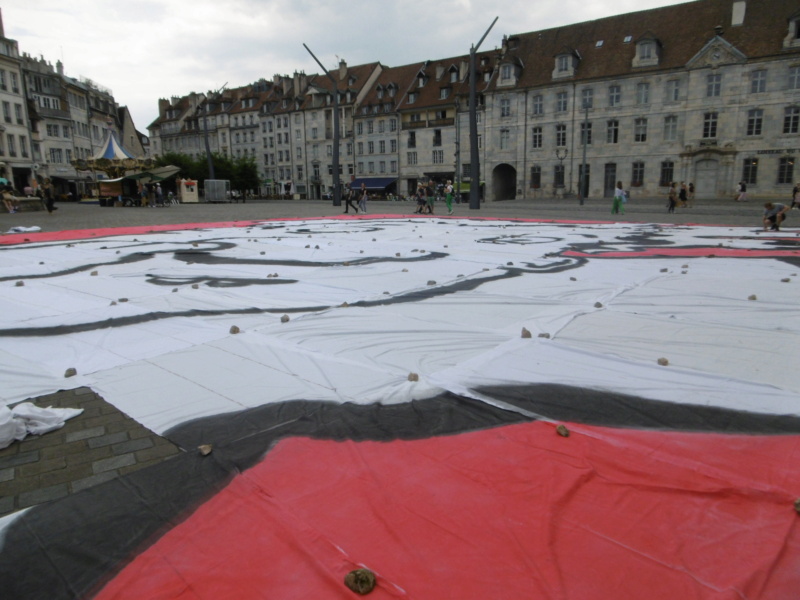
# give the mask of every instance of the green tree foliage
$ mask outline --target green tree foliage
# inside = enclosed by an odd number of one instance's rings
[[[230,181],[232,190],[238,190],[244,193],[247,190],[258,190],[259,184],[259,177],[256,162],[250,157],[244,157],[233,158],[218,153],[212,155],[215,179]],[[206,157],[195,159],[188,155],[171,152],[160,156],[156,160],[156,166],[163,166],[172,165],[180,167],[180,176],[201,182],[209,177],[208,162]]]

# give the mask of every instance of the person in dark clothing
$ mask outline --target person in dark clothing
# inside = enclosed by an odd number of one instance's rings
[[[349,212],[349,208],[352,208],[355,214],[358,214],[358,208],[353,203],[354,192],[352,188],[348,188],[347,192],[345,196],[345,210],[343,214],[347,214]]]
[[[48,211],[51,215],[53,211],[58,209],[54,205],[54,199],[55,201],[54,192],[51,183],[49,178],[45,180],[43,186],[43,192],[45,205]]]

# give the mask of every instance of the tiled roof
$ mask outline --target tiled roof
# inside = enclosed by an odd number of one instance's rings
[[[716,36],[715,27],[722,26],[722,37],[751,59],[779,55],[784,52],[782,41],[788,31],[788,20],[798,9],[797,0],[747,0],[744,22],[741,26],[732,26],[733,0],[700,0],[692,2],[642,11],[555,28],[509,36],[509,49],[501,61],[520,60],[524,66],[517,87],[551,86],[554,82],[552,75],[557,55],[569,50],[575,50],[580,58],[573,78],[568,81],[618,77],[650,70],[681,69],[710,40]],[[633,68],[632,64],[636,51],[636,42],[650,36],[660,43],[661,56],[657,66]]]

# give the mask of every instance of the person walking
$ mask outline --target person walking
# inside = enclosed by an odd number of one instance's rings
[[[347,192],[345,196],[345,210],[342,214],[348,214],[351,207],[354,213],[358,215],[358,207],[353,204],[354,192],[352,188],[348,188]]]
[[[160,185],[160,183],[159,182],[156,186],[155,194],[156,200],[156,204],[159,206],[163,207],[164,203],[164,198],[163,191]]]
[[[737,195],[736,202],[747,202],[747,189],[745,181],[740,181],[737,188]]]
[[[675,182],[670,182],[670,188],[668,194],[668,213],[675,213],[675,207],[677,203],[677,193],[675,187],[676,186]]]
[[[448,212],[448,216],[453,214],[453,209],[452,205],[453,199],[453,188],[451,180],[447,180],[446,185],[444,190],[445,194],[445,200]]]
[[[792,194],[792,202],[790,206],[790,209],[800,208],[800,182],[798,182],[793,189]]]
[[[424,209],[426,205],[425,194],[422,183],[418,183],[416,192],[414,196],[416,200],[416,209],[413,214],[423,214]]]
[[[694,204],[695,188],[693,183],[689,181],[688,188],[688,206],[693,208]]]
[[[611,214],[624,214],[624,208],[625,192],[623,189],[621,181],[618,181],[615,188],[612,206]]]
[[[358,207],[364,215],[367,213],[366,206],[368,198],[368,194],[365,183],[362,183],[360,193],[358,204]]]
[[[43,185],[43,197],[48,213],[51,214],[57,209],[54,205],[54,193],[50,179],[46,178]]]
[[[679,195],[680,207],[688,207],[688,192],[686,184],[682,181],[680,184]]]
[[[428,182],[427,186],[424,188],[426,200],[426,214],[434,215],[434,209],[435,195],[434,182],[431,178]]]

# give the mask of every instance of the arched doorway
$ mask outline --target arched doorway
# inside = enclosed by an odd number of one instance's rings
[[[516,169],[510,165],[506,164],[500,164],[493,169],[492,178],[492,200],[496,201],[501,200],[511,200],[516,198],[516,192],[517,176]]]

